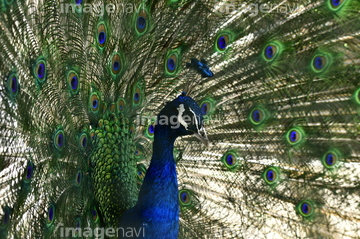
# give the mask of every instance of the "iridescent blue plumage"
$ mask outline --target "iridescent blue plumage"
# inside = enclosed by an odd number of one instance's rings
[[[203,118],[200,107],[193,100],[184,93],[170,103],[169,101],[157,117],[157,123],[155,127],[152,159],[141,186],[137,203],[134,207],[125,212],[121,219],[120,224],[120,228],[135,228],[135,231],[140,232],[139,238],[157,239],[166,238],[177,238],[179,227],[179,210],[178,187],[175,159],[173,155],[175,141],[177,137],[187,135],[195,135],[204,141],[208,141],[203,126]]]
[[[190,63],[187,63],[187,67],[195,69],[198,73],[202,75],[202,77],[212,77],[214,75],[207,64],[207,62],[203,59],[200,60],[200,61],[194,58],[192,58]]]

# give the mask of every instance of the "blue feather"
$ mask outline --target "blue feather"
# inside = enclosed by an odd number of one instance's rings
[[[191,61],[191,63],[187,63],[187,67],[195,69],[198,73],[202,75],[202,77],[212,77],[214,75],[207,64],[207,62],[203,59],[200,61],[194,58],[192,58]]]

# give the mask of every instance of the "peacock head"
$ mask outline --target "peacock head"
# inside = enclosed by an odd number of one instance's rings
[[[203,115],[201,109],[194,100],[183,92],[182,94],[172,101],[167,103],[165,107],[161,111],[158,116],[157,121],[155,128],[155,136],[157,133],[157,129],[167,129],[165,130],[175,137],[187,135],[193,135],[206,145],[208,145],[208,140],[205,129],[203,123]]]

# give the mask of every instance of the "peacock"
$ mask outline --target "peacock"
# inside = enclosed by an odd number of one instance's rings
[[[360,2],[356,0],[276,0],[272,1],[208,0],[106,0],[0,0],[0,186],[0,238],[158,238],[360,238]]]

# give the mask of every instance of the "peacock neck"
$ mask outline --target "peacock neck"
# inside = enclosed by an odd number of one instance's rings
[[[178,187],[175,161],[173,155],[174,144],[176,137],[171,134],[171,130],[166,127],[156,125],[155,130],[153,148],[153,156],[140,190],[138,204],[141,208],[143,213],[148,215],[158,221],[177,224],[179,211],[178,192]],[[150,199],[153,203],[149,204]]]
[[[176,136],[173,136],[170,129],[167,127],[156,125],[155,128],[153,147],[153,153],[151,163],[149,169],[150,171],[151,165],[151,164],[155,164],[170,163],[175,167],[175,163],[174,159],[173,154],[174,143],[176,139]]]

